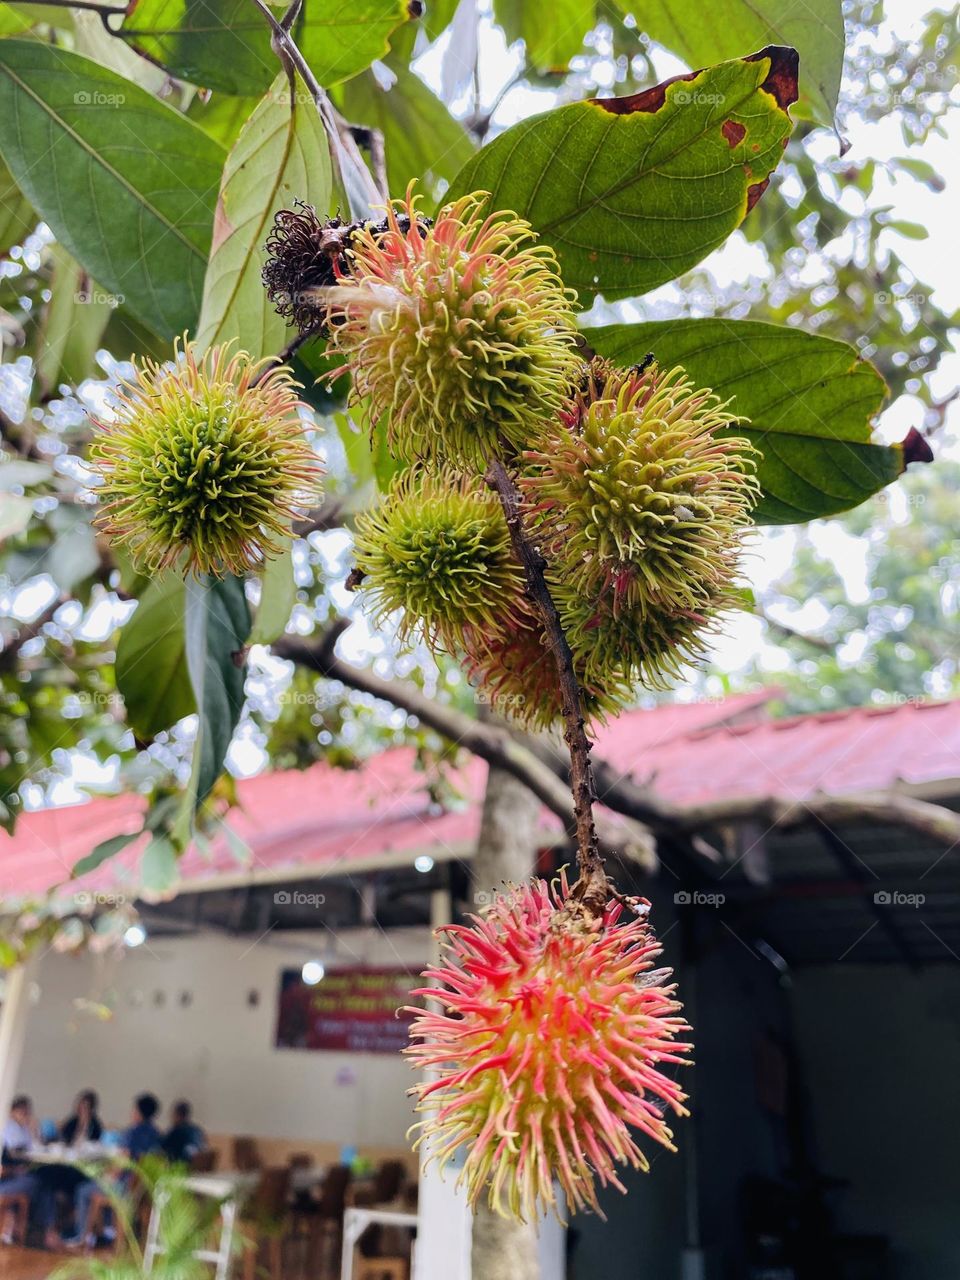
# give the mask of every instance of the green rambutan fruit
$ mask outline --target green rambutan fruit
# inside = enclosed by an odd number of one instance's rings
[[[533,731],[541,731],[558,725],[564,716],[555,660],[546,642],[542,625],[527,606],[517,616],[498,618],[495,626],[482,629],[466,629],[462,640],[468,677],[477,690],[478,700],[485,702],[502,718],[514,721]],[[612,661],[602,669],[598,663],[588,664],[574,651],[574,667],[580,689],[581,707],[587,720],[601,720],[632,700],[633,689],[625,670]]]
[[[528,525],[547,558],[549,584],[574,653],[589,679],[602,680],[607,670],[625,671],[655,687],[700,652],[717,613],[734,602],[742,542],[758,492],[754,450],[747,440],[728,434],[739,421],[709,390],[697,390],[680,367],[664,373],[655,366],[625,370],[596,359],[584,383],[534,450],[526,452],[519,482],[526,503]]]
[[[259,567],[289,532],[290,522],[313,498],[320,475],[319,462],[306,437],[297,386],[284,366],[263,370],[264,361],[253,362],[245,352],[217,346],[199,358],[191,343],[175,343],[173,362],[161,365],[145,358],[132,379],[118,386],[113,421],[94,420],[96,432],[90,457],[103,482],[98,492],[102,505],[97,521],[111,539],[125,546],[139,567],[151,573],[180,563],[186,572],[217,575],[240,574]]]
[[[355,560],[357,577],[372,600],[378,625],[389,615],[401,610],[401,637],[406,640],[421,634],[431,646],[450,651],[460,647],[465,628],[481,634],[490,630],[499,617],[512,617],[520,609],[524,575],[513,554],[509,533],[498,499],[478,478],[459,475],[447,466],[433,473],[411,468],[396,478],[380,506],[357,517],[355,533]]]
[[[350,239],[347,254],[349,268],[324,295],[329,307],[330,354],[340,354],[354,377],[354,394],[372,425],[385,416],[392,455],[408,462],[444,461],[480,470],[491,453],[528,447],[569,396],[581,360],[576,351],[572,295],[561,283],[553,250],[538,243],[529,224],[508,211],[482,215],[486,193],[474,193],[444,207],[428,231],[418,219],[410,191],[404,201],[388,207],[386,232],[362,226]]]

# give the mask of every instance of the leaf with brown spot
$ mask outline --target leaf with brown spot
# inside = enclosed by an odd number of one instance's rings
[[[797,54],[791,49],[772,47],[746,57],[680,76],[629,97],[578,102],[524,121],[506,131],[468,163],[451,184],[451,199],[477,189],[490,191],[492,208],[511,209],[529,220],[542,239],[554,246],[565,283],[577,290],[585,304],[598,293],[610,299],[636,296],[670,281],[697,264],[738,227],[770,179],[793,127],[787,111],[797,92]]]

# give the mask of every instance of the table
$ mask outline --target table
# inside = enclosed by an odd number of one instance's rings
[[[417,1228],[419,1216],[415,1213],[373,1208],[349,1207],[344,1213],[341,1264],[341,1280],[353,1280],[354,1249],[366,1228],[373,1224],[399,1226]]]
[[[80,1163],[101,1161],[122,1157],[123,1152],[118,1148],[92,1142],[71,1148],[61,1143],[54,1143],[44,1147],[31,1148],[22,1155],[27,1162],[37,1165],[69,1165],[74,1166]]]
[[[206,1174],[192,1174],[177,1180],[177,1185],[185,1187],[195,1194],[220,1201],[221,1217],[221,1233],[217,1249],[197,1249],[191,1254],[194,1259],[215,1264],[215,1280],[227,1280],[230,1266],[233,1237],[239,1205],[244,1197],[258,1183],[259,1171],[225,1171]],[[155,1262],[166,1252],[159,1238],[160,1216],[170,1193],[161,1182],[154,1195],[144,1252],[144,1275],[152,1275]]]

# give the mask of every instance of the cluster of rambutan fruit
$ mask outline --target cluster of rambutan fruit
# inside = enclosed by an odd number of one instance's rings
[[[482,192],[452,202],[431,222],[419,216],[410,195],[381,222],[345,227],[319,223],[309,209],[283,216],[275,228],[266,280],[279,305],[303,326],[323,328],[331,351],[351,373],[354,399],[371,428],[382,423],[391,452],[404,466],[381,503],[356,521],[356,575],[380,622],[397,614],[402,634],[459,657],[488,700],[534,727],[546,727],[561,716],[557,676],[497,497],[484,478],[491,458],[509,466],[522,493],[524,529],[546,560],[546,577],[573,654],[586,712],[595,716],[630,701],[638,683],[657,686],[699,652],[719,610],[731,604],[741,540],[756,493],[752,449],[732,432],[738,421],[711,392],[695,388],[681,368],[625,367],[582,356],[574,321],[574,297],[562,285],[553,253],[512,213],[487,213]]]
[[[371,429],[380,429],[402,469],[378,505],[355,520],[355,578],[380,618],[399,615],[401,634],[458,656],[490,701],[539,729],[562,714],[557,674],[489,468],[502,464],[516,485],[524,536],[537,549],[571,652],[587,715],[599,715],[630,700],[637,684],[658,685],[699,652],[718,612],[733,602],[740,545],[757,492],[752,449],[735,431],[737,419],[711,391],[697,389],[681,368],[661,369],[653,359],[630,369],[585,356],[554,255],[515,214],[487,210],[482,192],[449,203],[433,221],[420,216],[410,193],[378,222],[323,221],[306,205],[277,215],[263,281],[278,309],[352,374],[352,397]],[[680,1062],[689,1046],[674,1039],[686,1030],[664,972],[649,972],[659,948],[642,917],[623,924],[616,894],[601,914],[590,915],[563,878],[552,888],[537,879],[498,897],[484,920],[448,930],[444,964],[426,975],[443,986],[420,992],[444,1004],[419,1013],[412,1029],[411,1059],[430,1074],[417,1090],[430,1117],[423,1127],[441,1161],[468,1147],[464,1173],[472,1203],[486,1190],[496,1208],[527,1219],[556,1203],[555,1180],[571,1208],[598,1207],[594,1180],[619,1186],[616,1163],[647,1167],[630,1128],[670,1146],[665,1111],[683,1112],[683,1094],[658,1064]],[[142,364],[119,392],[112,421],[101,424],[92,452],[102,477],[101,523],[150,570],[173,565],[199,574],[242,573],[263,563],[316,483],[319,468],[304,431],[304,412],[288,369],[218,347],[200,356],[188,342],[170,365]]]

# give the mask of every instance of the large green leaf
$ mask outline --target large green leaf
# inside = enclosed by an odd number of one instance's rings
[[[221,580],[208,577],[200,580],[188,579],[186,585],[186,648],[187,664],[197,706],[200,710],[191,780],[181,816],[176,828],[178,842],[183,845],[189,818],[210,792],[220,775],[227,752],[243,707],[245,650],[251,630],[251,619],[242,579],[230,577]]]
[[[556,249],[564,281],[586,300],[599,293],[611,299],[634,296],[668,282],[697,263],[735,231],[764,190],[792,128],[787,109],[796,96],[797,57],[791,49],[771,48],[741,60],[726,62],[627,97],[570,104],[515,125],[482,150],[453,181],[451,198],[479,189],[492,193],[492,208],[516,210]]]
[[[908,461],[926,460],[924,447],[913,435],[901,445],[888,446],[872,443],[872,424],[885,399],[886,387],[878,372],[845,343],[795,329],[759,322],[718,319],[696,319],[607,326],[583,330],[593,349],[622,365],[637,362],[652,352],[664,369],[681,364],[698,385],[711,387],[725,399],[733,398],[732,408],[750,421],[735,431],[748,436],[763,456],[758,471],[764,494],[754,516],[758,523],[771,524],[798,522],[850,509],[897,478]]]
[[[45,308],[37,336],[35,361],[38,389],[42,397],[55,394],[62,382],[75,387],[93,372],[95,357],[112,310],[112,301],[83,271],[60,244],[52,246],[53,266],[51,281],[51,297]]]
[[[176,572],[168,572],[154,579],[144,592],[133,615],[122,628],[116,654],[115,667],[117,687],[125,701],[128,722],[140,739],[148,740],[197,709],[186,663],[184,618],[185,590],[183,579]]]
[[[545,13],[543,0],[494,0],[494,18],[503,28],[508,41],[523,39],[525,46],[527,59],[531,66],[540,71],[563,70],[567,68],[572,58],[582,50],[584,37],[596,23],[596,0],[551,0],[549,14]],[[758,47],[747,43],[740,48]]]
[[[332,196],[332,168],[326,135],[314,103],[300,84],[292,98],[286,76],[281,73],[247,122],[226,160],[217,208],[213,241],[196,340],[203,348],[232,337],[256,358],[277,353],[287,341],[287,326],[265,294],[261,275],[266,259],[264,244],[276,212],[302,198],[325,214]]]
[[[38,220],[28,200],[23,196],[6,167],[0,163],[0,258],[4,257],[14,245],[21,243],[36,227]]]
[[[119,34],[147,57],[163,65],[178,76],[202,87],[242,96],[258,96],[267,90],[278,68],[277,55],[272,51],[270,29],[250,0],[135,0]],[[414,8],[405,0],[308,0],[292,33],[319,83],[329,86],[356,74],[387,53],[391,33],[411,16]]]
[[[0,42],[0,151],[16,182],[65,248],[104,289],[122,299],[130,312],[160,336],[171,337],[194,324],[198,312],[212,228],[214,203],[225,153],[203,131],[129,81],[83,57],[36,41],[11,40]]]
[[[281,552],[267,560],[261,573],[261,593],[256,615],[249,637],[249,644],[269,645],[283,634],[297,599],[297,587],[294,571],[292,548],[292,540],[287,540]]]
[[[384,139],[388,183],[391,193],[401,196],[411,178],[418,177],[420,189],[429,197],[437,197],[474,153],[473,142],[461,123],[452,116],[444,103],[411,71],[398,67],[390,69],[396,79],[389,88],[384,88],[372,72],[367,72],[344,85],[339,96],[344,113],[351,122],[379,129]]]
[[[841,0],[806,0],[796,5],[779,0],[714,0],[707,6],[700,0],[644,0],[641,5],[632,0],[618,0],[620,9],[635,16],[640,28],[655,40],[681,55],[693,67],[771,44],[795,47],[800,55],[800,91],[813,116],[824,124],[832,125],[838,99],[844,55],[845,32]]]

